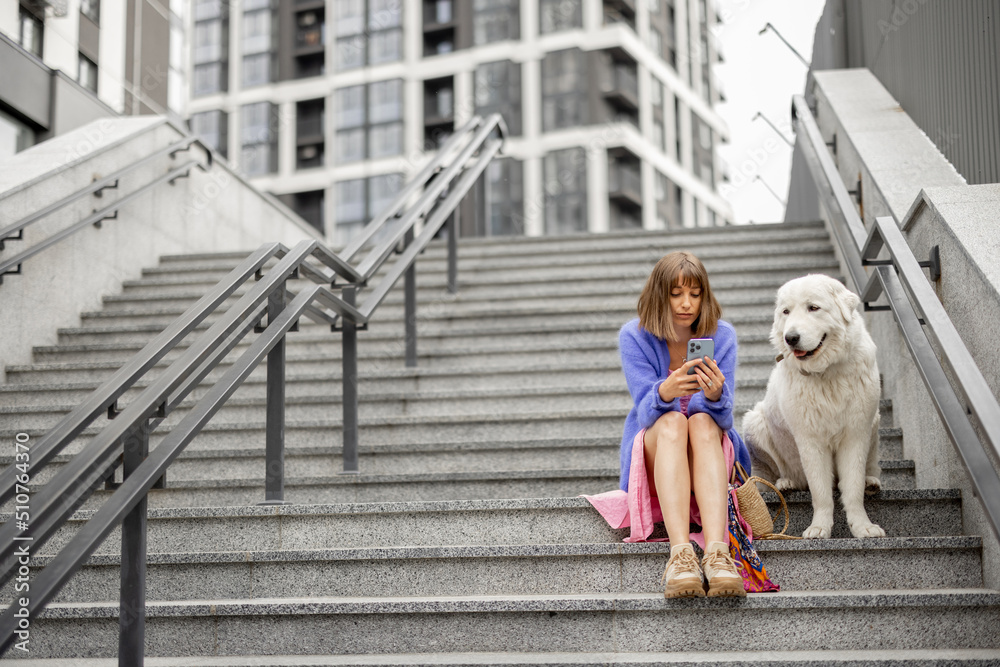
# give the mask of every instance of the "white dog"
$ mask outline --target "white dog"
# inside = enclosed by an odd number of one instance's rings
[[[780,489],[810,489],[814,514],[811,525],[802,533],[805,538],[830,538],[833,522],[833,486],[836,473],[848,524],[854,537],[885,537],[884,529],[870,522],[863,503],[866,487],[872,492],[879,491],[878,435],[880,386],[875,346],[857,309],[861,299],[836,280],[825,275],[809,275],[788,282],[778,290],[770,340],[779,353],[778,361],[770,376],[764,399],[743,417],[743,435],[751,452],[753,473],[769,480]]]

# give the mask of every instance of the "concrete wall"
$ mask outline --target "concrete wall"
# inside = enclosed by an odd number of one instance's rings
[[[117,219],[104,221],[101,228],[89,227],[23,263],[22,275],[6,275],[0,288],[0,366],[30,363],[32,346],[56,344],[58,328],[79,326],[81,312],[101,309],[102,296],[117,293],[123,280],[139,278],[143,267],[154,266],[162,254],[251,250],[270,240],[291,245],[305,238],[317,238],[314,229],[273,198],[257,191],[221,161],[206,171],[192,169],[190,177],[157,187],[121,208]],[[21,152],[0,165],[0,205],[4,223],[15,221],[179,139],[183,133],[159,117],[105,118]],[[8,241],[0,256],[7,258],[132,191],[192,157],[204,159],[207,155],[198,145],[190,151],[152,161],[120,180],[119,190],[106,190],[101,198],[88,196],[26,229],[24,241]]]
[[[811,94],[815,97],[817,122],[826,141],[837,140],[835,158],[842,181],[852,190],[860,177],[863,195],[860,210],[867,229],[878,216],[892,215],[900,225],[917,259],[926,259],[932,245],[941,245],[942,278],[932,285],[995,393],[1000,397],[1000,361],[997,354],[996,331],[1000,329],[1000,242],[994,216],[1000,202],[1000,185],[969,186],[868,69],[815,72]],[[892,399],[895,425],[903,429],[904,457],[915,460],[917,488],[957,487],[963,490],[963,517],[965,533],[983,535],[985,584],[1000,587],[1000,547],[970,486],[963,467],[935,411],[890,313],[867,313],[866,320],[879,349],[878,362],[884,381],[884,395]]]

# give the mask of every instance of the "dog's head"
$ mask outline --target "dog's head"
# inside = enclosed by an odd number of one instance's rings
[[[803,371],[813,373],[823,372],[832,364],[841,360],[846,351],[844,343],[848,328],[856,314],[861,299],[838,281],[825,275],[812,274],[787,282],[778,290],[773,323],[770,339],[776,350],[791,364]]]

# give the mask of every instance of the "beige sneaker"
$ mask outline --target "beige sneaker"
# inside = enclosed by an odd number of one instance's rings
[[[722,542],[713,542],[706,546],[706,551],[701,563],[709,585],[708,597],[745,597],[746,593],[744,589],[742,578],[737,569],[729,551],[728,545]]]
[[[697,557],[689,542],[672,546],[670,558],[660,583],[665,582],[665,598],[705,597],[703,574]]]

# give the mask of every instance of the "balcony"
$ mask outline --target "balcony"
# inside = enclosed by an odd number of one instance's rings
[[[601,88],[602,95],[611,103],[621,108],[629,110],[638,110],[638,89],[637,76],[634,67],[623,63],[616,63],[605,69],[602,77]]]
[[[642,202],[641,189],[641,180],[638,164],[612,159],[609,164],[609,171],[608,192],[609,198],[619,204],[641,209]]]
[[[315,10],[299,12],[296,17],[296,28],[294,44],[294,55],[299,56],[307,55],[324,52],[325,43],[325,31],[324,12]]]
[[[425,83],[424,98],[424,126],[431,126],[452,123],[454,119],[454,97],[450,77],[446,83],[433,82],[429,81]]]
[[[423,14],[423,32],[427,33],[448,30],[454,30],[457,25],[451,0],[426,0],[424,3]]]

